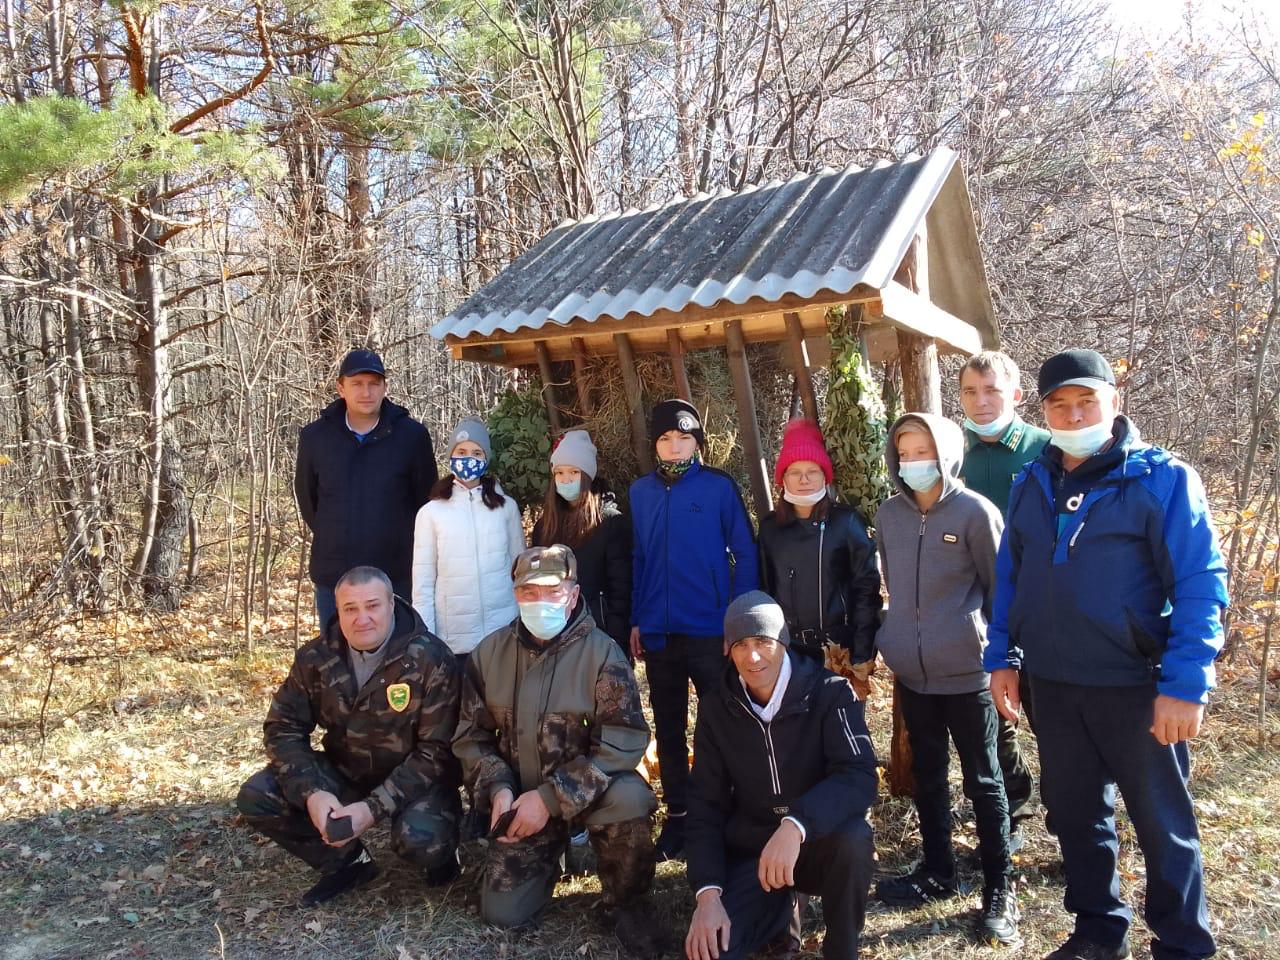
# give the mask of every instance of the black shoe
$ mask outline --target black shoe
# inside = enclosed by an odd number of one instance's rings
[[[360,854],[352,861],[332,872],[322,876],[318,882],[302,895],[301,902],[303,906],[311,907],[319,905],[366,884],[378,875],[378,867],[366,851],[361,850]]]
[[[979,916],[979,929],[986,942],[1004,945],[1012,945],[1021,941],[1018,930],[1019,910],[1013,891],[1006,885],[984,892],[982,909]]]
[[[685,813],[668,813],[655,845],[656,856],[661,860],[682,860],[684,856]]]
[[[625,949],[625,955],[653,960],[666,955],[671,951],[672,945],[666,927],[646,904],[637,903],[614,908],[610,913],[615,936]]]
[[[1025,837],[1019,825],[1015,825],[1010,828],[1008,836],[1008,853],[1011,856],[1019,852],[1025,844]]]
[[[462,871],[456,854],[447,861],[439,866],[427,869],[424,873],[424,881],[427,887],[437,887],[446,885],[456,880]]]
[[[1044,960],[1129,960],[1131,953],[1129,941],[1127,935],[1117,947],[1108,947],[1086,939],[1078,935],[1074,934],[1058,948],[1045,956]]]
[[[876,886],[876,898],[888,905],[899,907],[915,907],[930,902],[953,898],[957,892],[954,878],[943,878],[922,866],[908,874],[882,880]]]
[[[564,872],[566,876],[587,876],[595,873],[597,868],[595,853],[589,841],[588,831],[584,829],[578,834],[571,837],[566,849]]]

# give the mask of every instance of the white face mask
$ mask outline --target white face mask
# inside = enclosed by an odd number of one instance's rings
[[[1016,412],[1010,407],[996,419],[987,424],[979,424],[966,416],[964,423],[965,428],[979,436],[988,439],[1000,436],[1012,422]]]
[[[783,493],[783,499],[790,504],[810,506],[817,504],[827,495],[827,491],[825,487],[820,488],[815,492],[808,494],[799,494],[793,493],[784,486]]]
[[[924,492],[932,488],[941,478],[938,460],[922,460],[916,461],[901,462],[899,468],[899,475],[909,488],[917,492]]]
[[[1081,459],[1087,458],[1096,453],[1112,439],[1112,421],[1105,420],[1101,423],[1075,430],[1065,430],[1051,429],[1052,444],[1070,456]]]

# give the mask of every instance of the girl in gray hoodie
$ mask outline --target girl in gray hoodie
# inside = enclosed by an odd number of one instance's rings
[[[965,488],[958,478],[963,457],[963,433],[954,423],[932,414],[908,413],[891,427],[885,460],[899,492],[883,504],[874,521],[889,600],[887,612],[876,638],[876,647],[892,671],[909,738],[924,858],[920,866],[907,875],[884,880],[877,887],[877,897],[891,906],[911,906],[956,895],[948,781],[949,739],[954,742],[962,770],[964,794],[974,803],[984,881],[980,930],[986,939],[1008,944],[1017,940],[1017,906],[1010,888],[1007,803],[996,752],[997,718],[981,659],[994,590],[995,559],[1002,528],[1001,515],[987,499]]]

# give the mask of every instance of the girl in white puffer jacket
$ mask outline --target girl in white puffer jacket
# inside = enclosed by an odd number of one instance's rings
[[[431,491],[431,499],[416,514],[412,575],[412,603],[430,631],[444,640],[456,656],[467,655],[488,634],[512,621],[518,614],[511,581],[512,563],[525,546],[519,508],[487,470],[492,455],[488,430],[480,419],[467,416],[453,429],[449,443],[450,471]]]

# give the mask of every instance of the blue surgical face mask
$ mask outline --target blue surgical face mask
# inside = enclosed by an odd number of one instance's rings
[[[917,492],[924,492],[932,488],[941,478],[938,460],[922,460],[918,461],[901,462],[899,466],[899,475],[909,488]]]
[[[466,481],[476,480],[484,476],[487,470],[488,463],[486,459],[478,457],[455,457],[450,457],[450,470],[456,478]]]
[[[568,603],[559,603],[544,601],[518,603],[520,618],[526,628],[534,636],[543,640],[550,640],[563,631],[568,621]]]
[[[581,494],[582,484],[581,478],[579,477],[571,481],[562,481],[556,480],[555,485],[557,493],[565,500],[571,502],[576,502]]]
[[[1085,459],[1096,453],[1112,439],[1112,421],[1104,420],[1103,422],[1076,430],[1065,430],[1051,429],[1052,444],[1067,454],[1076,458]]]
[[[980,437],[988,439],[1000,436],[1012,422],[1016,412],[1010,407],[996,419],[987,424],[980,424],[967,417],[964,420],[964,427]]]

